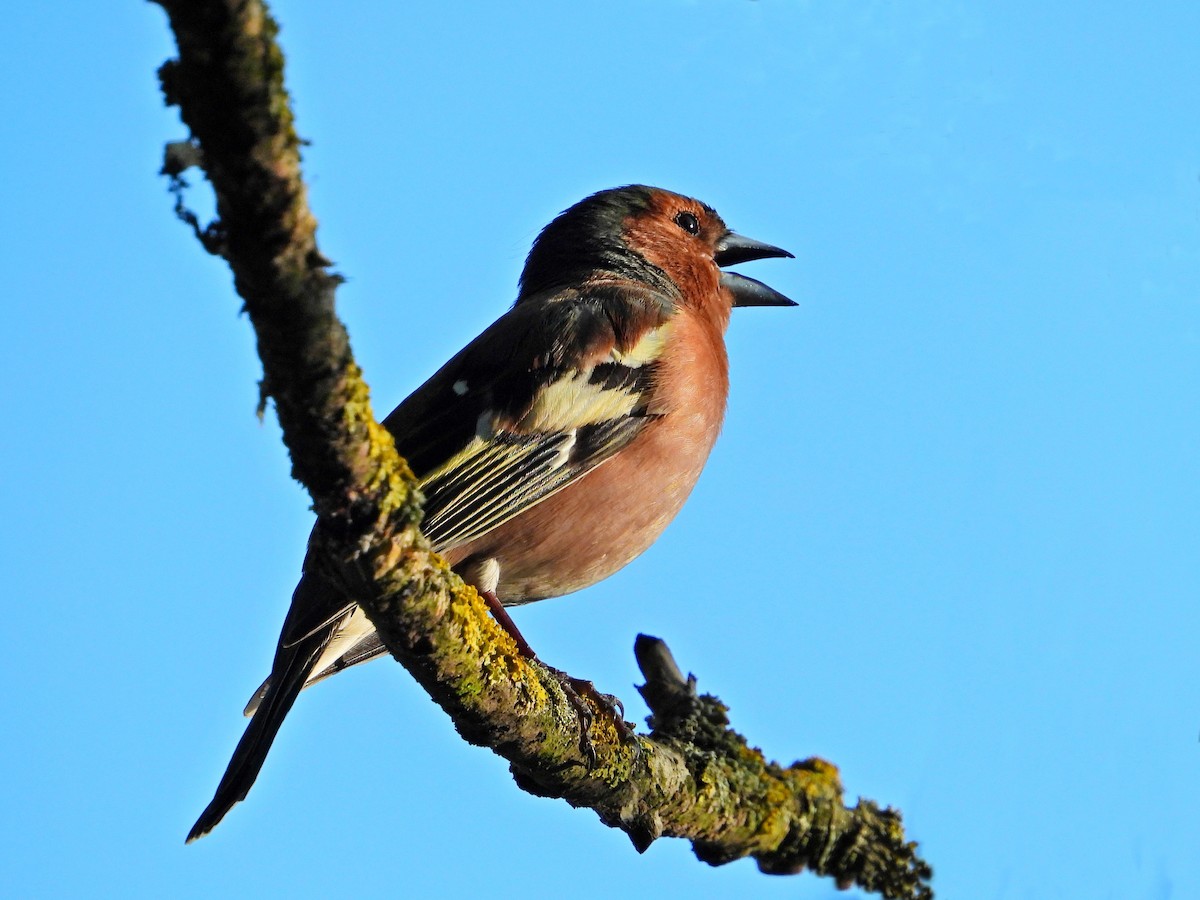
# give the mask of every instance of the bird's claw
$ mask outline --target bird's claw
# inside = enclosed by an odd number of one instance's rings
[[[578,714],[580,726],[579,749],[589,771],[597,766],[598,756],[589,732],[596,717],[591,706],[584,698],[585,694],[603,711],[608,713],[621,740],[632,747],[640,755],[640,747],[636,739],[636,734],[630,724],[625,721],[623,703],[616,696],[599,692],[591,681],[574,677],[559,669],[547,667],[556,677],[568,701]]]

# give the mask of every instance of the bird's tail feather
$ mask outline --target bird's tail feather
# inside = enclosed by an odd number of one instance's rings
[[[328,640],[326,635],[315,635],[296,645],[278,648],[269,687],[237,746],[212,800],[195,823],[187,837],[189,843],[211,831],[234,805],[244,799],[257,777],[282,723],[292,706]]]

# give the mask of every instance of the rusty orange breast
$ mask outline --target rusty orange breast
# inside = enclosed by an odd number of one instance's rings
[[[728,391],[728,367],[721,323],[684,309],[671,319],[669,346],[663,351],[648,412],[656,417],[627,447],[567,487],[486,535],[443,554],[464,580],[479,585],[480,566],[490,559],[499,564],[499,581],[494,589],[502,603],[510,605],[566,594],[594,584],[625,566],[650,546],[680,510],[696,482],[721,429]]]

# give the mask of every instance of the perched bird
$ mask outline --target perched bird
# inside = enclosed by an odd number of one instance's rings
[[[792,253],[731,232],[711,206],[665,190],[635,185],[595,193],[559,215],[538,236],[526,260],[515,304],[395,409],[383,422],[420,481],[426,500],[422,531],[458,574],[482,593],[526,654],[533,655],[502,608],[578,591],[607,577],[645,551],[677,514],[700,474],[722,424],[728,392],[728,365],[724,337],[732,307],[796,305],[764,284],[720,267]],[[189,833],[189,842],[209,832],[250,789],[285,716],[303,687],[386,652],[362,610],[306,564],[282,629],[270,676],[245,708],[252,718],[210,803]]]

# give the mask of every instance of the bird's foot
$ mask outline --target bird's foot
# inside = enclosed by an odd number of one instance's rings
[[[599,709],[608,714],[620,739],[633,748],[635,755],[640,755],[640,749],[633,726],[625,721],[623,704],[617,697],[599,692],[591,681],[575,678],[563,671],[547,665],[541,661],[522,635],[494,592],[490,590],[480,590],[480,594],[497,622],[514,640],[520,653],[529,660],[538,662],[554,675],[579,718],[580,724],[579,748],[589,771],[597,765],[597,754],[590,736],[590,730],[595,718],[592,707],[584,698],[589,696]]]
[[[600,692],[591,681],[574,677],[563,671],[550,666],[546,666],[560,684],[568,701],[575,710],[580,719],[580,733],[579,748],[589,771],[597,765],[597,754],[589,733],[595,718],[592,705],[584,698],[587,697],[603,712],[608,714],[620,739],[640,754],[640,749],[633,726],[625,721],[623,703],[616,696]]]

